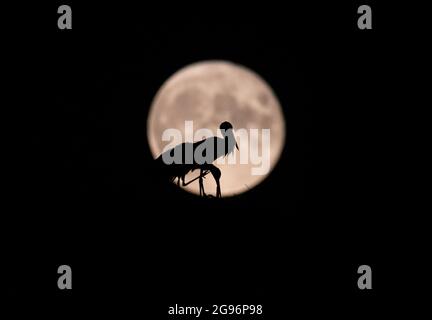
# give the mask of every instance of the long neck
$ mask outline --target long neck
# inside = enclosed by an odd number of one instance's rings
[[[225,149],[225,155],[229,154],[230,153],[234,150],[236,143],[235,137],[233,133],[233,130],[227,130],[225,133],[224,139]]]

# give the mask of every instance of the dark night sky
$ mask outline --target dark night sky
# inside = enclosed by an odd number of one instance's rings
[[[284,309],[305,314],[343,314],[342,309],[359,308],[366,314],[394,288],[392,265],[398,242],[391,227],[400,217],[390,215],[385,206],[392,194],[388,151],[383,142],[387,131],[392,129],[388,98],[394,71],[392,53],[394,37],[382,7],[374,9],[374,30],[361,32],[356,27],[356,5],[289,5],[278,8],[269,4],[230,7],[214,2],[193,8],[115,6],[90,7],[73,3],[73,31],[56,30],[56,5],[39,8],[44,13],[22,41],[20,53],[27,91],[20,96],[23,144],[16,163],[19,181],[13,189],[18,192],[15,210],[21,213],[10,218],[14,237],[9,280],[13,297],[40,297],[46,304],[54,298],[57,308],[72,308],[78,315],[80,308],[89,307],[95,311],[107,303],[117,313],[138,311],[164,317],[168,303],[262,302],[268,305],[269,317],[282,314]],[[152,99],[161,84],[179,68],[192,62],[210,59],[223,59],[246,65],[269,81],[280,99],[286,120],[286,146],[281,160],[271,176],[255,189],[238,197],[219,200],[200,199],[161,182],[153,166],[146,136],[146,117]],[[369,294],[356,290],[357,266],[368,263],[374,269],[375,289]],[[71,264],[73,271],[74,287],[72,294],[56,290],[56,267],[61,264]],[[16,279],[30,263],[35,276],[30,279]],[[317,309],[309,309],[311,302]]]

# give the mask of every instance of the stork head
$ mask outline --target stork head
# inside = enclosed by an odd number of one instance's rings
[[[221,123],[219,128],[221,131],[224,137],[226,137],[230,131],[232,135],[233,133],[233,127],[231,123],[227,121],[225,121]],[[237,149],[238,150],[239,148],[237,143],[234,138],[235,146]],[[232,136],[234,137],[234,135]]]
[[[230,128],[232,131],[233,127],[232,124],[227,121],[225,121],[220,124],[220,129],[223,134],[226,135],[227,132]]]

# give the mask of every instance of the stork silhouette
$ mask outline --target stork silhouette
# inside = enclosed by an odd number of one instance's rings
[[[177,177],[177,185],[180,185],[181,180],[182,186],[186,186],[199,179],[199,184],[200,196],[207,196],[204,189],[203,179],[210,172],[216,183],[216,197],[221,197],[221,191],[220,184],[221,172],[219,168],[212,164],[217,159],[227,155],[234,151],[234,147],[239,148],[234,136],[232,123],[225,121],[220,124],[220,129],[224,138],[214,136],[194,143],[182,143],[162,153],[155,161],[159,166],[164,177],[173,183]],[[197,169],[201,170],[199,176],[185,183],[185,175]]]

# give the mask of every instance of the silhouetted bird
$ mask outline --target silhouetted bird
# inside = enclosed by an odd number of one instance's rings
[[[203,183],[203,178],[209,173],[211,173],[217,185],[216,192],[216,197],[221,197],[220,181],[221,175],[221,170],[212,164],[216,159],[229,154],[234,151],[234,147],[238,148],[233,131],[233,127],[230,122],[224,121],[220,126],[223,138],[213,136],[194,143],[182,143],[166,151],[155,160],[159,166],[164,177],[173,182],[177,178],[177,184],[180,185],[180,180],[182,181],[182,185],[186,186],[199,178],[200,195],[206,196]],[[196,169],[200,169],[200,175],[186,183],[185,176]]]

